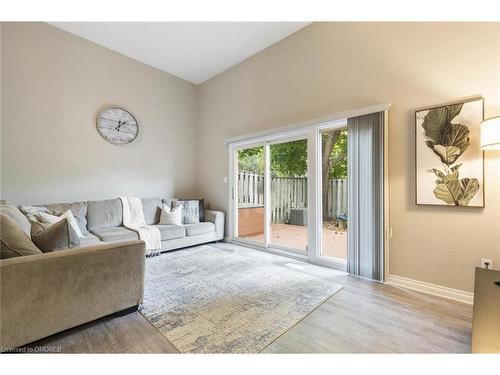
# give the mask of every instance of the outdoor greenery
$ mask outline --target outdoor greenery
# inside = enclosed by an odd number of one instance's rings
[[[330,174],[330,178],[347,178],[347,130],[344,129],[340,131],[337,139],[330,154],[330,160],[333,162],[331,168]],[[323,135],[323,141],[327,135],[325,132]]]
[[[306,177],[307,169],[307,140],[299,140],[296,141],[278,144],[274,144],[270,146],[271,158],[271,172],[273,177]]]
[[[279,144],[274,144],[270,146],[271,158],[271,172],[273,177],[306,177],[307,167],[307,140],[298,140]],[[347,130],[341,130],[333,132],[325,132],[322,134],[323,140],[324,151],[329,152],[328,158],[329,178],[347,178]],[[264,149],[262,145],[254,148],[239,150],[238,154],[239,170],[262,174],[264,171]],[[331,142],[327,143],[329,137]],[[332,135],[334,135],[332,142]]]
[[[322,153],[321,157],[322,173],[322,209],[324,217],[327,218],[328,214],[328,197],[330,189],[330,178],[341,179],[347,178],[347,129],[335,129],[322,132]],[[298,140],[279,144],[270,145],[271,160],[271,171],[272,177],[307,177],[307,140]],[[264,173],[264,146],[257,146],[257,147],[240,150],[238,152],[238,166],[240,171],[244,171],[262,174]]]
[[[250,172],[260,174],[264,174],[264,163],[263,146],[260,146],[252,148],[244,149],[238,151],[238,170],[243,171]]]

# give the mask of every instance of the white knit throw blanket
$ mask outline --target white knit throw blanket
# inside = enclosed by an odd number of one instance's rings
[[[142,203],[139,198],[127,197],[120,197],[123,208],[123,223],[125,227],[138,233],[140,240],[145,242],[147,251],[157,251],[161,250],[161,237],[159,229],[153,226],[147,225],[146,226],[143,212]]]

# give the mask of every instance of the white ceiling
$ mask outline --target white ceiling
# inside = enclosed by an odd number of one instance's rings
[[[309,24],[308,22],[52,22],[51,25],[91,41],[196,84],[200,84],[293,33]]]

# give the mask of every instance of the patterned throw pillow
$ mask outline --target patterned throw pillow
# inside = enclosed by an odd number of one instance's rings
[[[20,206],[19,208],[22,213],[26,216],[29,221],[38,221],[40,212],[41,213],[45,213],[50,214],[50,213],[48,209],[44,207],[30,206]]]
[[[172,203],[172,207],[182,206],[182,224],[196,224],[200,222],[204,221],[204,200],[194,199],[180,199]]]

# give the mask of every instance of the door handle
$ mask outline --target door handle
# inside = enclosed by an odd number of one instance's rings
[[[494,284],[498,286],[500,286],[500,281],[495,281]]]

